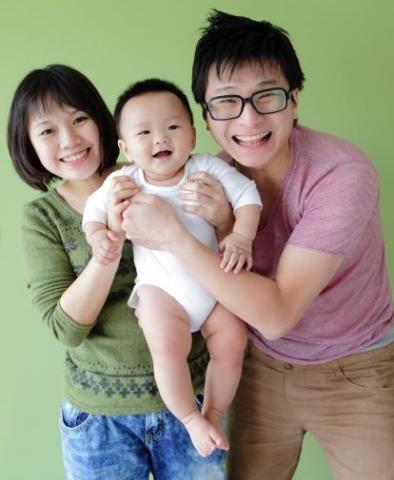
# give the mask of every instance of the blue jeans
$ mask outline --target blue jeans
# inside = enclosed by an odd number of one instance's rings
[[[227,476],[224,468],[225,452],[217,449],[208,457],[201,457],[195,449],[184,426],[167,410],[151,414],[111,416],[91,415],[74,408],[68,401],[63,401],[59,420],[66,480],[148,480],[150,474],[157,480],[226,480]]]

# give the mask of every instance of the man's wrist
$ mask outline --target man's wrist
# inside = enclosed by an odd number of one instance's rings
[[[225,221],[220,224],[216,226],[216,231],[219,242],[220,241],[233,232],[234,220],[234,216],[232,216]]]

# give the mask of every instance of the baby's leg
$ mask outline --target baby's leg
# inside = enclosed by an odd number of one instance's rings
[[[201,330],[207,341],[207,345],[210,356],[210,361],[206,372],[203,414],[220,432],[222,437],[221,448],[228,449],[228,443],[221,426],[221,421],[223,416],[233,399],[237,389],[241,374],[244,352],[247,341],[246,325],[219,303],[217,304],[203,325]]]
[[[139,323],[144,332],[152,357],[155,379],[162,398],[168,408],[185,426],[197,451],[203,456],[209,455],[220,441],[220,436],[214,427],[202,416],[196,404],[189,368],[187,362],[187,357],[190,351],[192,341],[188,317],[183,308],[169,295],[159,288],[152,286],[145,285],[138,288],[139,303],[137,308]]]

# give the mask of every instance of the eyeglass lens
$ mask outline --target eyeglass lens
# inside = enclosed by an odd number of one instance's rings
[[[262,114],[278,112],[286,108],[287,102],[287,96],[285,91],[281,89],[274,89],[270,90],[259,91],[253,94],[250,100],[257,112]],[[245,101],[246,100],[239,96],[222,96],[210,100],[208,103],[208,108],[211,115],[216,119],[228,119],[235,118],[241,115]]]

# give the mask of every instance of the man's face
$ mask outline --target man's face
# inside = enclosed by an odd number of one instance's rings
[[[213,120],[208,113],[206,119],[208,127],[217,143],[238,163],[247,169],[258,170],[270,168],[274,166],[287,164],[289,157],[289,138],[294,121],[297,117],[297,103],[298,91],[293,91],[286,108],[279,112],[267,114],[259,114],[250,103],[245,104],[242,114],[237,118],[229,120]],[[242,97],[249,97],[257,91],[270,88],[280,87],[288,91],[289,86],[287,81],[279,69],[268,64],[263,67],[259,64],[251,63],[236,67],[232,73],[230,69],[222,71],[219,79],[214,64],[211,68],[208,78],[205,100],[207,102],[214,97],[225,95],[238,95]]]

